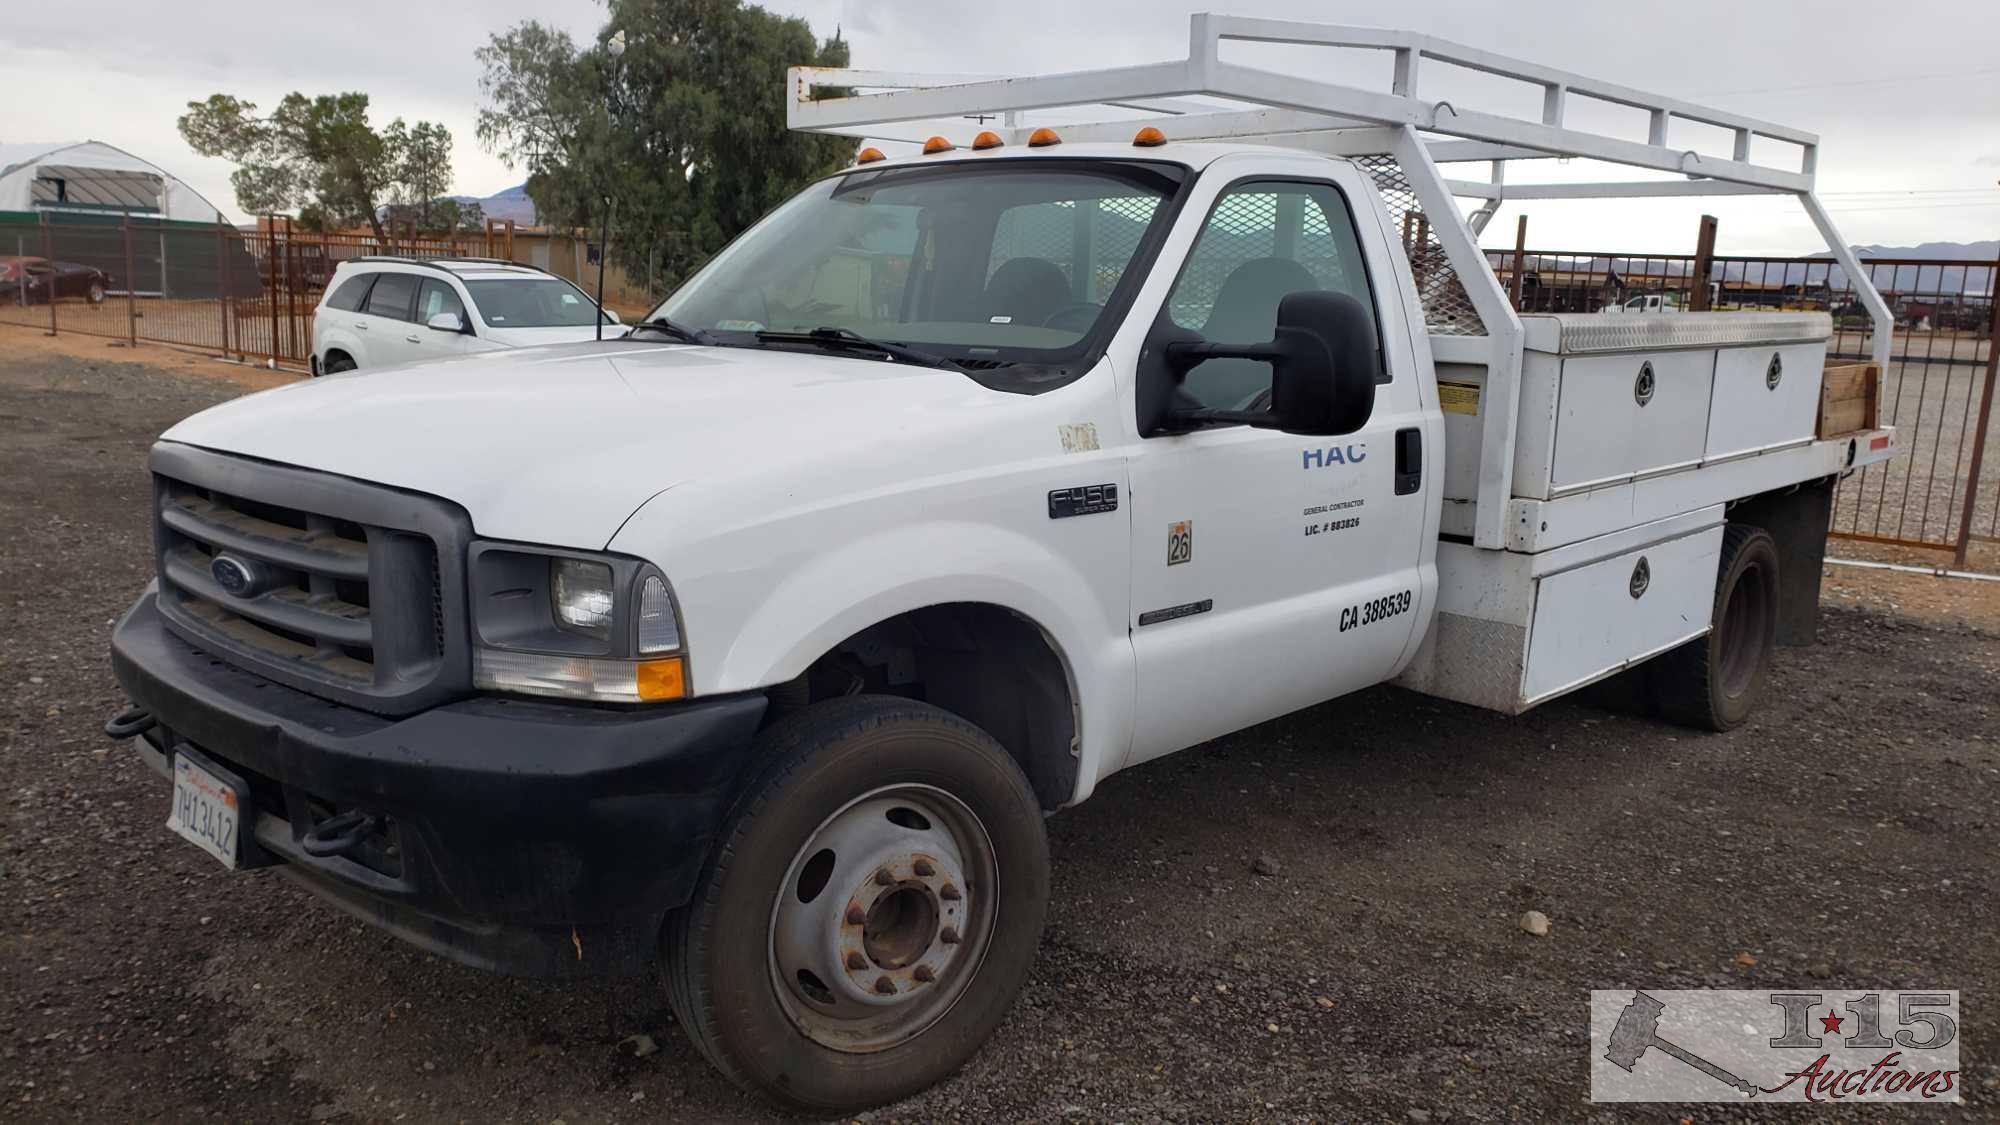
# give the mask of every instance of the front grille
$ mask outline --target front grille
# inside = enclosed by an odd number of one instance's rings
[[[464,686],[467,659],[462,612],[464,542],[470,533],[462,513],[444,502],[337,477],[163,444],[155,448],[156,543],[162,612],[178,633],[222,658],[306,690],[386,713],[408,711]]]

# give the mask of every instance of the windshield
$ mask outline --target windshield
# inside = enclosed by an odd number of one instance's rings
[[[493,280],[472,280],[464,282],[484,323],[492,328],[526,328],[591,326],[596,323],[596,306],[588,296],[568,282],[558,278],[525,278]]]
[[[1108,331],[1152,254],[1167,206],[1183,177],[1178,166],[1137,162],[1073,162],[1039,159],[855,172],[816,183],[754,226],[668,299],[655,313],[725,344],[755,344],[757,334],[838,329],[987,369],[1013,364],[1059,366],[1083,359],[1101,329]]]

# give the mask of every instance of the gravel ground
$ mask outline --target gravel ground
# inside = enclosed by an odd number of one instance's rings
[[[1587,1105],[1586,990],[1595,987],[1945,987],[1963,990],[1964,1119],[1999,1119],[2000,874],[2000,636],[1960,621],[1844,607],[1829,610],[1820,647],[1783,652],[1759,723],[1729,736],[1702,736],[1583,703],[1559,702],[1512,721],[1384,688],[1311,709],[1110,779],[1090,803],[1052,819],[1055,895],[1038,968],[999,1037],[953,1081],[873,1117],[881,1119],[1303,1119],[1430,1121],[1631,1120],[1631,1113]],[[560,987],[481,975],[410,950],[326,908],[268,873],[235,877],[164,831],[166,785],[97,729],[123,702],[106,664],[106,628],[149,577],[142,452],[165,424],[242,388],[99,358],[14,349],[14,329],[0,339],[0,598],[10,610],[0,661],[0,1120],[235,1119],[585,1121],[763,1119],[767,1108],[716,1079],[677,1032],[656,981]],[[1516,923],[1531,908],[1554,920],[1548,937],[1529,937]]]

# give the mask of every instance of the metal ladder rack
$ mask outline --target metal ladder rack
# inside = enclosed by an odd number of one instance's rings
[[[910,128],[943,119],[995,116],[1004,141],[1018,145],[1040,124],[1058,124],[1066,141],[1125,141],[1142,127],[1158,127],[1172,139],[1280,145],[1358,159],[1383,189],[1385,168],[1426,219],[1422,225],[1477,318],[1487,374],[1482,446],[1475,544],[1495,549],[1504,546],[1523,348],[1523,325],[1478,245],[1478,230],[1504,200],[1773,194],[1795,196],[1826,242],[1873,321],[1872,357],[1887,372],[1894,318],[1814,193],[1819,138],[1808,132],[1408,31],[1206,14],[1192,15],[1186,59],[1042,76],[956,75],[801,67],[789,70],[788,124],[795,130],[918,142]],[[1386,88],[1292,75],[1222,59],[1224,41],[1389,52],[1394,66]],[[1539,120],[1491,113],[1421,95],[1427,60],[1541,88]],[[1591,159],[1685,178],[1573,184],[1507,185],[1508,161],[1558,157]],[[1568,109],[1576,97],[1644,111],[1647,135],[1641,141],[1568,124]],[[1675,120],[1728,131],[1733,147],[1727,158],[1667,144]],[[1796,168],[1755,160],[1752,146],[1760,137],[1797,148]],[[1446,178],[1439,164],[1488,162],[1486,181]],[[1099,111],[1098,120],[1036,121],[1035,113],[1057,109]],[[1460,197],[1482,201],[1470,221],[1458,208]],[[1463,357],[1477,341],[1458,340],[1450,348]]]

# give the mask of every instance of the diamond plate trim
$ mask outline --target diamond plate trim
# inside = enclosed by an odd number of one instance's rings
[[[1526,626],[1440,612],[1417,660],[1396,681],[1401,685],[1421,693],[1513,715],[1527,709],[1522,697],[1527,643]]]
[[[1524,322],[1547,322],[1554,325],[1554,353],[1567,355],[1657,349],[1821,342],[1832,336],[1832,318],[1826,313],[1755,313],[1715,312],[1711,313],[1644,313],[1622,314],[1582,313],[1523,316]],[[1548,330],[1531,323],[1527,336],[1528,350],[1550,352]]]

